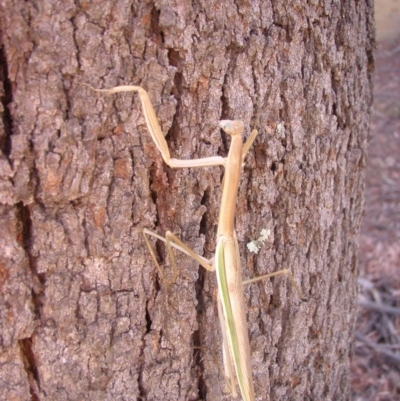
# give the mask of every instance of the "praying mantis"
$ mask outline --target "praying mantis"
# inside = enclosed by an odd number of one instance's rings
[[[235,399],[238,395],[236,382],[238,383],[242,397],[246,401],[255,401],[255,395],[252,375],[249,340],[247,328],[246,310],[243,289],[243,285],[274,276],[285,274],[290,280],[302,300],[304,298],[290,271],[284,269],[242,282],[239,248],[234,226],[234,222],[236,207],[236,200],[241,173],[242,165],[258,133],[257,129],[253,130],[247,141],[243,144],[242,135],[244,131],[244,125],[242,121],[236,120],[223,120],[219,122],[220,127],[231,137],[231,144],[227,157],[216,156],[199,159],[191,159],[183,160],[171,158],[167,143],[163,135],[148,94],[141,86],[118,86],[107,90],[92,89],[109,94],[132,91],[137,92],[140,98],[148,130],[165,163],[172,168],[179,168],[223,166],[225,171],[222,187],[222,197],[218,223],[216,253],[213,258],[207,259],[197,254],[170,231],[163,237],[147,229],[143,230],[144,239],[161,277],[165,282],[174,283],[177,277],[178,272],[172,247],[177,249],[196,260],[199,264],[209,271],[215,271],[217,276],[218,290],[218,314],[221,328],[223,344],[223,358],[224,372],[228,390]],[[166,243],[173,270],[173,277],[169,281],[165,276],[159,264],[154,250],[150,243],[148,236],[156,238]]]

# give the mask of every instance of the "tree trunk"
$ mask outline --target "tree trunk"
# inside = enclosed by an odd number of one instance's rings
[[[216,277],[185,256],[178,256],[179,275],[175,284],[167,285],[160,280],[141,233],[145,226],[163,235],[168,228],[199,253],[210,259],[215,251],[217,221],[221,195],[222,167],[174,170],[166,167],[148,132],[137,95],[122,94],[105,97],[87,88],[85,83],[101,89],[123,84],[137,84],[149,91],[173,158],[188,159],[227,154],[230,142],[217,126],[220,119],[242,119],[248,136],[251,127],[261,131],[244,164],[237,203],[236,225],[244,279],[288,267],[309,301],[303,303],[285,276],[245,286],[254,383],[257,400],[349,400],[349,367],[356,309],[357,277],[357,240],[363,208],[363,180],[371,103],[371,75],[373,67],[373,3],[346,0],[341,2],[221,1],[43,1],[1,1],[1,6],[2,127],[1,136],[1,260],[0,267],[1,307],[1,398],[10,400],[223,400],[224,379],[221,370],[221,339],[216,306]],[[258,254],[250,253],[245,245],[258,237],[264,228],[270,235]],[[158,246],[159,257],[164,258],[165,250]]]

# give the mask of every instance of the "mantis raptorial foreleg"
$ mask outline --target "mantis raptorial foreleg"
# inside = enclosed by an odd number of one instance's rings
[[[160,152],[166,164],[173,168],[201,167],[212,166],[224,166],[225,172],[222,188],[222,197],[218,225],[216,250],[215,257],[209,260],[198,255],[169,231],[165,238],[146,229],[143,230],[147,246],[163,280],[171,283],[175,281],[177,276],[177,268],[172,248],[175,248],[192,257],[207,270],[216,271],[218,286],[218,310],[223,340],[223,347],[225,375],[229,381],[229,388],[233,396],[237,396],[235,374],[244,401],[253,401],[255,397],[251,371],[250,352],[240,262],[239,248],[234,227],[235,208],[241,170],[243,162],[258,133],[255,129],[243,146],[242,139],[244,124],[240,121],[220,120],[220,126],[232,139],[227,158],[217,156],[191,160],[171,159],[168,147],[163,135],[147,92],[139,86],[121,86],[106,90],[100,90],[109,94],[118,92],[133,91],[138,92],[142,105],[147,126],[153,140]],[[166,278],[157,260],[155,253],[146,235],[155,237],[166,242],[168,251],[173,267],[173,276],[171,281]],[[303,299],[301,292],[289,271],[286,269],[246,281],[244,284],[285,273],[290,279],[299,295]]]

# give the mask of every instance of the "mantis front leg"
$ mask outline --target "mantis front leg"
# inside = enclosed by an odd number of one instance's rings
[[[103,92],[108,95],[121,92],[137,92],[141,101],[142,106],[147,126],[154,143],[160,152],[165,163],[172,168],[204,167],[225,165],[225,158],[218,156],[209,157],[200,159],[193,159],[183,160],[171,158],[167,142],[166,142],[162,132],[149,96],[146,90],[139,86],[127,85],[129,86],[119,86],[109,89],[97,89],[85,84],[85,85],[97,92]],[[253,130],[243,147],[243,162],[258,133],[258,130]]]
[[[163,135],[150,99],[146,90],[139,86],[118,86],[108,90],[96,89],[88,85],[87,86],[96,91],[106,93],[107,95],[120,92],[137,92],[141,101],[146,123],[151,136],[155,144],[160,152],[165,163],[172,168],[204,167],[211,166],[225,165],[225,158],[218,156],[209,157],[200,159],[193,159],[183,160],[171,158],[168,146]]]

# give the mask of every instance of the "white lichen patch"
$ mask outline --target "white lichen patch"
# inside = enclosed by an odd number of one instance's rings
[[[258,254],[258,252],[264,244],[265,241],[269,238],[271,234],[271,230],[267,229],[262,229],[260,233],[260,234],[259,238],[248,243],[247,246],[249,252]]]
[[[285,127],[283,122],[279,122],[281,123],[278,123],[276,127],[276,131],[278,138],[283,138],[285,135]]]

